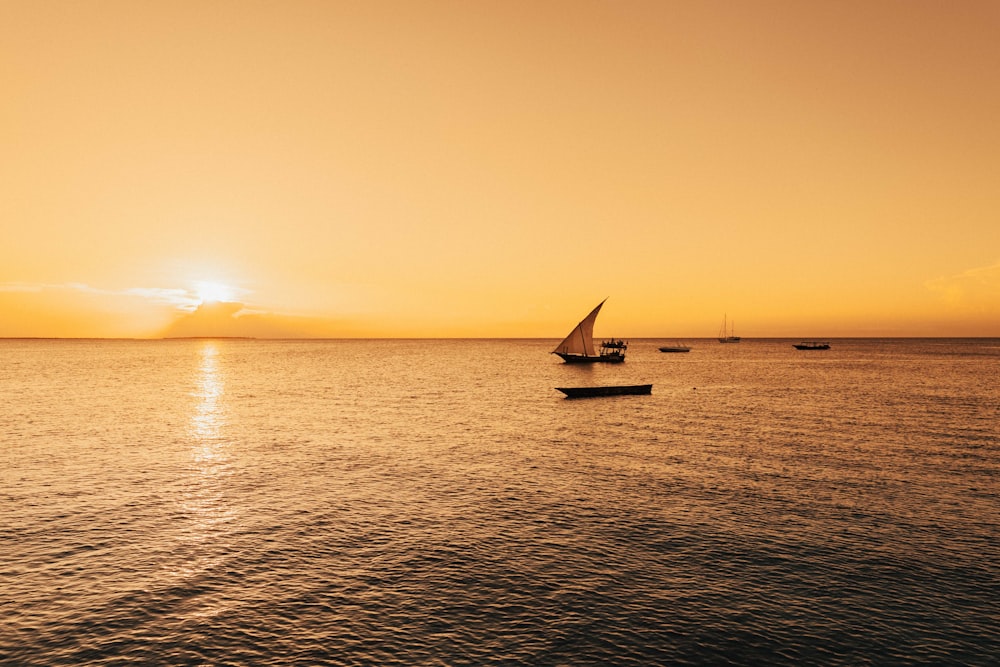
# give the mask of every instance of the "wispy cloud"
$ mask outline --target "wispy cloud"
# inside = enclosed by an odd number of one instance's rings
[[[13,282],[11,283],[0,283],[0,292],[40,292],[50,287],[49,285],[34,283]]]
[[[87,284],[74,282],[57,284],[47,283],[9,282],[0,284],[0,292],[23,292],[30,293],[53,292],[74,292],[84,294],[138,298],[160,304],[164,304],[186,309],[194,309],[199,303],[197,296],[189,290],[173,288],[139,287],[119,289],[108,289],[93,287]]]
[[[198,305],[198,298],[188,290],[171,288],[150,288],[140,287],[138,288],[129,288],[120,292],[122,295],[134,296],[161,303],[194,308]]]
[[[1000,309],[1000,261],[990,266],[972,268],[956,275],[936,278],[925,283],[926,288],[939,295],[947,304],[958,307],[968,307],[976,309],[987,308]]]

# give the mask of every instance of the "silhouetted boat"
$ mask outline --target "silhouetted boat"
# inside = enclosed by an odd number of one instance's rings
[[[682,344],[678,341],[671,345],[663,346],[658,348],[660,352],[667,353],[685,353],[690,351],[690,347]]]
[[[830,349],[830,343],[823,341],[802,341],[801,343],[792,345],[797,349],[802,350],[826,350]]]
[[[621,339],[615,339],[603,341],[599,352],[595,351],[593,340],[593,328],[598,314],[606,299],[594,308],[570,333],[557,347],[552,353],[557,354],[567,363],[620,363],[624,361],[626,350],[628,346],[627,342]]]
[[[644,384],[641,385],[599,386],[583,387],[557,387],[556,389],[562,393],[566,394],[566,398],[579,398],[624,395],[642,395],[651,394],[652,384]]]
[[[738,343],[742,340],[740,337],[735,335],[734,328],[734,323],[730,326],[732,327],[727,335],[727,327],[726,318],[724,315],[724,322],[718,338],[719,343]]]

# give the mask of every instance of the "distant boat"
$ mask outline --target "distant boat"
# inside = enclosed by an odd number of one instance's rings
[[[659,347],[659,351],[665,353],[684,353],[689,352],[691,348],[689,346],[682,344],[678,341],[675,341],[673,344]]]
[[[552,353],[558,355],[567,363],[620,363],[624,361],[628,343],[621,339],[615,339],[603,341],[599,352],[595,350],[593,339],[593,328],[598,314],[606,299],[594,308],[570,333],[557,347]]]
[[[602,386],[580,387],[557,387],[556,389],[562,393],[566,394],[566,398],[576,398],[597,397],[621,395],[644,395],[651,394],[652,384],[637,385]]]
[[[724,321],[717,340],[721,343],[738,343],[742,340],[740,337],[735,335],[735,328],[733,323],[729,332],[727,334],[727,327],[726,318],[724,315]]]
[[[804,341],[793,345],[796,349],[803,350],[826,350],[830,349],[830,343],[823,341]]]

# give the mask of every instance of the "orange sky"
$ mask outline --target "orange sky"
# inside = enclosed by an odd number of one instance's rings
[[[1000,335],[1000,2],[988,1],[588,2],[441,2],[67,1],[0,2],[0,336],[150,336],[202,333],[273,336],[562,336],[600,300],[610,296],[596,327],[597,335],[676,337],[715,335],[726,312],[743,336]],[[195,307],[213,297],[241,305]],[[199,282],[222,286],[207,297]]]

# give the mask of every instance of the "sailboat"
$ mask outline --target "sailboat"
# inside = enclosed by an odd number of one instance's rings
[[[625,352],[628,346],[627,342],[621,339],[603,340],[599,352],[595,350],[593,339],[593,328],[598,314],[606,299],[594,308],[551,353],[559,355],[566,363],[622,363],[625,358]]]
[[[739,343],[741,339],[740,337],[735,335],[735,331],[734,322],[728,334],[727,333],[726,317],[724,314],[724,321],[718,339],[719,343]]]

